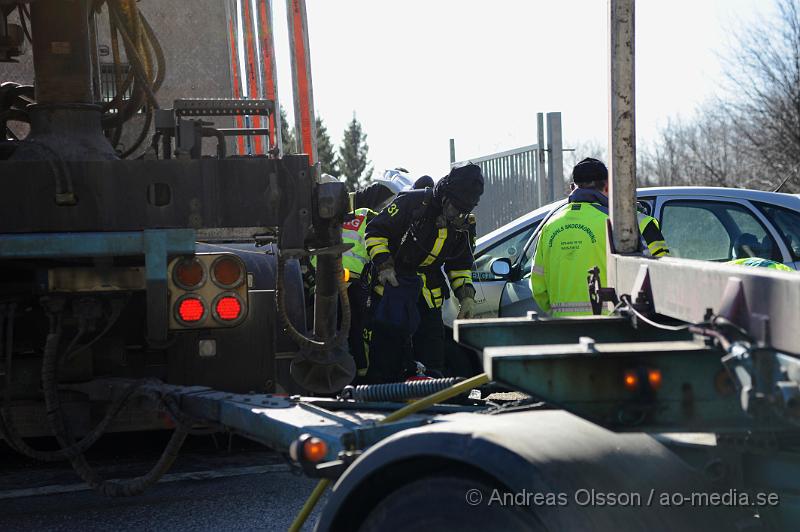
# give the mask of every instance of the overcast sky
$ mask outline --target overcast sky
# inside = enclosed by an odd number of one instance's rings
[[[377,170],[402,165],[416,175],[427,173],[439,178],[448,172],[450,138],[455,138],[458,161],[536,143],[536,112],[561,111],[566,147],[577,142],[606,142],[608,121],[607,28],[607,0],[307,0],[311,60],[315,105],[337,147],[354,112],[368,136],[369,156]],[[699,104],[718,93],[723,81],[720,59],[739,26],[755,22],[772,9],[769,0],[639,0],[636,5],[637,128],[639,143],[650,141],[669,117],[679,114],[688,117]],[[289,68],[285,2],[278,0],[273,3],[278,61],[280,97],[292,120],[291,74]]]

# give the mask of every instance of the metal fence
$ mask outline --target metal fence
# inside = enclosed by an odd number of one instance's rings
[[[485,178],[485,188],[479,204],[475,210],[478,235],[483,235],[538,207],[544,203],[541,199],[544,195],[544,181],[543,158],[540,158],[540,149],[538,145],[531,145],[516,149],[455,163],[454,166],[471,162],[480,166]]]
[[[481,236],[541,206],[551,202],[563,194],[563,158],[561,112],[549,112],[545,113],[537,113],[537,144],[527,146],[482,157],[455,162],[455,140],[450,138],[450,155],[451,167],[471,162],[480,166],[486,180],[484,193],[475,212],[477,219],[477,234]],[[547,126],[545,136],[545,122]]]

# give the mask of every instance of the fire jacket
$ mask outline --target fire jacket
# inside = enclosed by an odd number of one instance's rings
[[[393,202],[369,222],[366,232],[366,245],[370,258],[377,268],[391,258],[398,275],[409,276],[418,275],[422,280],[422,294],[429,308],[440,308],[448,294],[442,268],[446,272],[451,288],[455,291],[465,285],[472,285],[471,271],[473,259],[468,230],[441,223],[441,205],[432,197],[431,190],[401,192]],[[383,287],[376,284],[375,291],[382,295]]]
[[[540,234],[532,266],[530,283],[534,299],[542,310],[554,316],[576,316],[593,314],[588,289],[588,270],[599,266],[601,285],[606,287],[606,222],[608,218],[607,198],[597,190],[577,189],[570,196],[569,201],[548,219]],[[657,221],[651,217],[639,213],[638,222],[645,254],[656,257],[668,255],[668,250]]]

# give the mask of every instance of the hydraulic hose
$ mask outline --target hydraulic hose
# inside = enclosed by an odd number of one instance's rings
[[[349,333],[351,318],[351,310],[346,285],[343,281],[342,271],[339,272],[339,296],[341,304],[342,316],[341,324],[333,339],[328,341],[317,341],[307,337],[298,331],[291,322],[286,309],[285,298],[285,281],[284,277],[285,265],[285,258],[282,253],[278,253],[278,258],[276,286],[278,314],[284,327],[291,338],[299,347],[308,349],[312,351],[326,351],[343,342]]]
[[[413,402],[384,418],[377,424],[384,424],[393,422],[425,409],[433,405],[461,394],[469,390],[489,382],[488,374],[483,373],[454,385],[448,388]],[[289,528],[289,532],[298,532],[309,516],[318,501],[330,483],[330,479],[321,479],[317,484],[302,508]]]

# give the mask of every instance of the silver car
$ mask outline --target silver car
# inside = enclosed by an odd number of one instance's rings
[[[767,192],[744,189],[706,187],[656,187],[639,189],[637,193],[640,209],[659,220],[672,257],[724,262],[736,258],[755,256],[775,260],[800,270],[800,195]],[[524,316],[530,310],[538,310],[529,288],[529,278],[539,224],[552,209],[563,204],[564,200],[537,209],[478,239],[475,251],[475,262],[472,274],[476,292],[476,317],[499,317]],[[457,314],[457,303],[452,296],[443,307],[444,324],[450,328]]]

